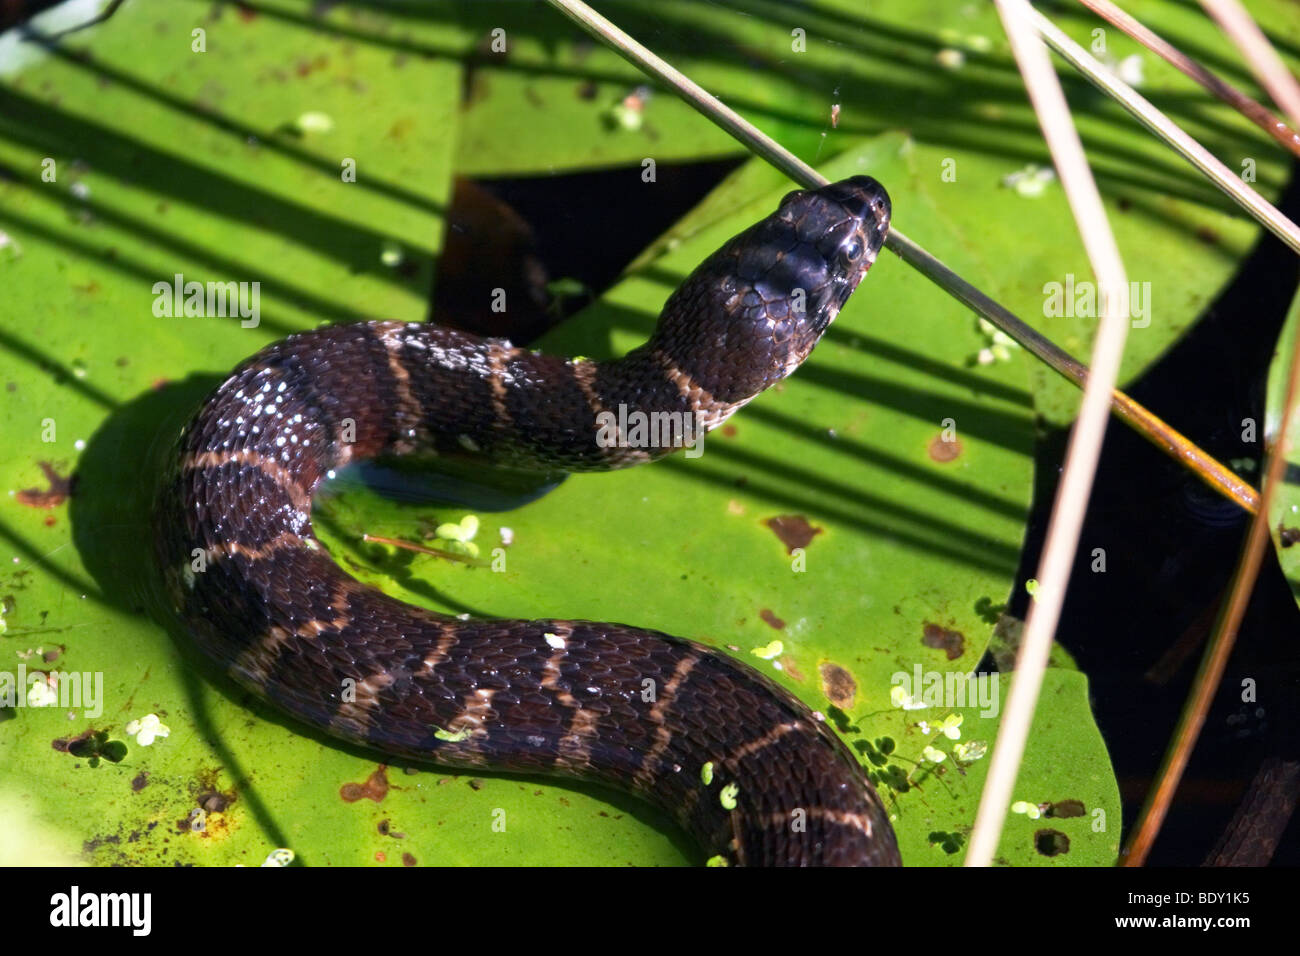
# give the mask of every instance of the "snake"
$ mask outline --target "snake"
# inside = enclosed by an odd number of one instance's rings
[[[628,625],[564,619],[510,620],[439,614],[398,600],[347,575],[312,533],[312,498],[320,485],[350,463],[407,456],[467,460],[538,473],[604,471],[655,461],[723,421],[802,364],[871,266],[888,234],[892,205],[883,185],[859,174],[832,184],[789,192],[775,211],[730,239],[693,270],[668,298],[647,342],[618,358],[564,358],[427,322],[375,321],[329,325],[283,338],[240,364],[197,408],[167,459],[153,508],[153,547],[168,602],[187,638],[248,692],[322,733],[398,758],[450,768],[555,775],[611,786],[657,806],[694,838],[712,865],[761,866],[901,865],[888,811],[858,759],[819,713],[755,668],[701,642]],[[630,429],[607,428],[615,409],[661,416],[668,442],[633,441]]]

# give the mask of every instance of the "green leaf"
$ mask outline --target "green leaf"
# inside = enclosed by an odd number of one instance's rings
[[[1300,601],[1300,530],[1300,435],[1300,415],[1293,411],[1287,438],[1287,456],[1281,483],[1274,493],[1269,510],[1269,524],[1272,541],[1281,567],[1295,597]],[[1270,448],[1275,448],[1279,439],[1286,401],[1287,382],[1292,366],[1292,357],[1300,316],[1300,292],[1291,303],[1270,363],[1267,385],[1266,418],[1263,429],[1264,437]],[[1243,422],[1243,429],[1253,428],[1258,441],[1259,423]]]
[[[1009,812],[994,863],[1017,866],[1113,865],[1118,855],[1121,830],[1119,788],[1108,768],[1105,745],[1090,715],[1087,679],[1080,673],[1053,668],[1047,670],[1030,737],[1015,788],[1015,803],[1028,805]],[[1001,674],[980,693],[979,699],[996,701],[996,707],[933,708],[908,712],[906,727],[899,732],[900,747],[913,754],[923,745],[931,747],[944,759],[915,766],[904,765],[912,789],[898,800],[902,816],[897,828],[905,865],[961,865],[969,842],[970,830],[992,755],[1001,711],[989,714],[1008,698],[1013,675]],[[944,719],[958,739],[941,734]]]

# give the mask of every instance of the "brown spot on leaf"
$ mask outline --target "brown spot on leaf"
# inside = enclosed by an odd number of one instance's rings
[[[406,139],[417,127],[412,117],[404,117],[396,120],[390,126],[386,136],[389,139],[400,141]]]
[[[485,784],[483,780],[479,778],[473,778],[468,781],[468,785],[474,790],[477,791],[482,790]]]
[[[83,842],[83,853],[88,855],[106,845],[120,845],[121,841],[120,835],[114,834],[107,834],[94,837],[88,840]]]
[[[1279,539],[1283,548],[1290,548],[1300,541],[1300,528],[1289,528],[1283,525],[1279,525]]]
[[[207,792],[200,795],[199,800],[199,805],[205,812],[214,813],[224,812],[228,807],[231,800],[226,794],[218,792]]]
[[[1075,799],[1068,799],[1054,803],[1049,803],[1043,809],[1044,816],[1055,818],[1065,818],[1080,817],[1085,814],[1085,807],[1082,801]]]
[[[417,859],[409,852],[402,853],[402,859],[403,865],[409,867],[417,865]]]
[[[960,456],[963,450],[962,444],[959,440],[945,441],[941,434],[930,441],[928,447],[928,455],[934,462],[946,463],[954,460]]]
[[[728,423],[723,426],[720,433],[725,437],[730,438],[735,437],[737,433],[737,427],[733,424]]]
[[[145,771],[141,771],[131,780],[131,787],[134,792],[139,792],[147,786],[148,780],[148,773]]]
[[[311,60],[301,59],[295,64],[295,73],[300,77],[304,77],[309,75],[313,72],[324,68],[328,65],[329,59],[327,55],[321,54]]]
[[[127,748],[123,742],[109,739],[109,731],[92,728],[74,737],[56,739],[52,741],[52,748],[78,758],[86,759],[91,767],[98,767],[103,759],[117,764],[126,756]],[[73,767],[80,767],[81,763],[76,763]]]
[[[823,532],[822,528],[811,525],[803,515],[782,515],[767,519],[764,523],[773,531],[786,547],[788,553],[792,553],[796,548],[806,548],[815,536]]]
[[[1052,857],[1069,852],[1070,842],[1068,836],[1059,831],[1051,829],[1039,829],[1034,836],[1034,845],[1038,853],[1045,856]]]
[[[18,491],[15,497],[19,503],[30,507],[43,508],[53,508],[64,503],[73,491],[74,478],[66,478],[58,474],[50,462],[43,461],[38,463],[49,485],[48,489],[31,488]]]
[[[369,799],[377,803],[384,799],[389,789],[389,784],[386,774],[387,766],[379,765],[366,781],[361,784],[350,782],[343,785],[340,789],[340,797],[346,802],[352,803],[364,798]]]
[[[824,660],[819,666],[823,692],[833,705],[844,711],[852,710],[856,697],[857,684],[850,672],[838,664]]]
[[[377,830],[379,834],[385,836],[389,835],[390,829],[389,819],[382,819],[377,825]]]
[[[217,767],[202,770],[188,788],[194,798],[194,805],[209,813],[222,813],[237,800],[237,790],[233,787],[223,790],[220,786],[221,769]]]
[[[961,657],[964,652],[965,639],[963,634],[957,630],[945,628],[932,622],[924,623],[922,643],[928,647],[944,651],[948,660],[955,660]]]
[[[96,732],[92,729],[88,729],[80,734],[67,738],[57,738],[52,741],[52,747],[57,751],[65,753],[71,753],[75,747],[89,740]]]
[[[797,682],[804,682],[804,677],[791,656],[785,655],[779,661],[784,672],[793,680]]]
[[[768,624],[775,629],[781,630],[785,628],[786,622],[775,615],[770,609],[765,608],[760,611],[760,617]]]

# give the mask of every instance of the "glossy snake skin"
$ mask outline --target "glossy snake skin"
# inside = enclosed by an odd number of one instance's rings
[[[807,706],[749,666],[693,641],[625,625],[567,620],[460,620],[401,603],[346,576],[312,536],[313,491],[334,468],[382,455],[471,453],[493,463],[552,472],[606,470],[649,461],[672,448],[629,448],[598,441],[598,414],[615,409],[686,413],[710,429],[803,362],[873,262],[889,228],[889,197],[877,182],[862,176],[785,197],[776,211],[732,239],[697,268],[670,297],[649,342],[622,358],[600,362],[553,357],[432,325],[377,322],[327,327],[286,338],[247,360],[219,386],[187,425],[157,501],[156,549],[170,601],[196,644],[242,684],[306,724],[380,751],[450,767],[550,773],[596,781],[635,793],[668,811],[713,856],[733,865],[897,865],[900,858],[886,812],[854,756]]]

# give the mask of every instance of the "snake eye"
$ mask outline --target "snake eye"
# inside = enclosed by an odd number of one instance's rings
[[[848,241],[841,245],[838,252],[838,256],[841,264],[846,267],[850,266],[856,262],[861,258],[863,251],[863,247],[861,241],[855,238]]]

